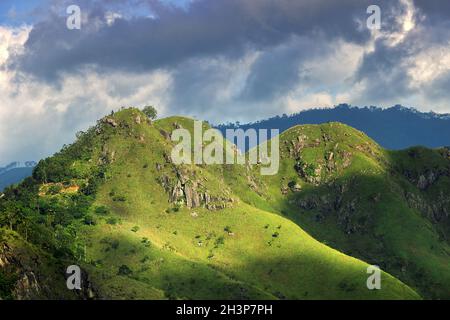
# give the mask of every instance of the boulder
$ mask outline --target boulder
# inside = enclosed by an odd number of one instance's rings
[[[106,124],[110,125],[115,128],[116,127],[118,126],[117,122],[112,118],[106,118],[105,121]]]

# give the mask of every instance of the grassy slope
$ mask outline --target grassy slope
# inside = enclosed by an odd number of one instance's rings
[[[127,123],[129,132],[117,134],[108,133],[107,150],[115,150],[115,159],[108,172],[109,177],[97,195],[96,205],[110,207],[111,213],[104,217],[99,216],[96,225],[85,227],[87,246],[86,268],[102,294],[109,298],[188,298],[201,299],[216,298],[365,299],[376,299],[417,298],[416,293],[390,275],[383,273],[383,290],[370,291],[366,288],[367,264],[338,252],[316,241],[295,224],[284,218],[238,201],[231,208],[214,211],[198,208],[190,210],[183,207],[176,212],[168,201],[168,196],[156,180],[162,173],[156,169],[156,164],[164,163],[163,154],[171,151],[171,143],[160,134],[159,129],[172,130],[172,123],[176,122],[187,128],[192,126],[191,120],[180,118],[162,119],[152,126],[145,124],[135,124],[132,120],[137,114],[137,110],[126,110],[114,116],[117,121]],[[208,192],[220,194],[224,193],[226,173],[222,167],[215,166],[200,168],[193,165],[190,169],[198,176],[207,177]],[[172,164],[165,164],[161,172],[174,176]],[[127,265],[131,271],[126,275],[118,275],[121,265]],[[113,217],[119,218],[120,223],[113,225],[107,222]],[[125,201],[114,201],[112,194],[121,196]],[[233,234],[224,231],[226,225],[230,227]],[[131,229],[136,226],[140,227],[137,232]],[[139,140],[140,135],[144,137],[144,141]],[[192,217],[194,211],[198,216]]]
[[[229,185],[239,194],[244,201],[265,210],[277,213],[292,220],[319,240],[341,251],[381,266],[421,292],[427,298],[450,298],[450,246],[442,237],[448,229],[448,221],[439,224],[433,223],[418,210],[410,207],[405,199],[405,191],[423,195],[432,205],[437,193],[450,189],[449,178],[445,175],[439,179],[435,185],[425,192],[420,191],[404,178],[403,172],[407,169],[414,172],[416,176],[430,168],[440,168],[443,173],[450,163],[436,151],[425,150],[422,159],[409,157],[407,152],[390,152],[383,150],[367,137],[360,132],[342,124],[332,123],[328,124],[294,127],[281,135],[282,158],[279,175],[260,177],[257,168],[253,168],[251,174],[257,186],[256,190],[246,187],[246,174],[242,168],[235,168],[228,178]],[[304,162],[322,166],[321,179],[320,183],[308,183],[294,169],[296,156],[292,154],[292,142],[297,142],[299,136],[304,136],[305,144],[300,153]],[[292,181],[303,187],[300,192],[289,191],[285,196],[280,190]],[[335,165],[331,170],[327,169],[327,161],[332,151]],[[351,159],[351,163],[344,164],[346,157]],[[240,176],[241,180],[236,180],[235,176]]]
[[[29,299],[75,299],[78,297],[72,292],[67,290],[64,275],[66,264],[50,256],[41,249],[25,241],[21,236],[14,232],[0,228],[0,299],[10,299],[14,298]],[[22,282],[18,292],[11,293],[17,280]],[[39,287],[34,286],[34,279],[36,279]],[[30,289],[25,291],[20,289],[28,286]]]

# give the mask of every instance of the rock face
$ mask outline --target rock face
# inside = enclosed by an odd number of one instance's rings
[[[351,181],[346,183],[331,183],[323,186],[325,191],[319,194],[313,193],[307,193],[299,192],[297,196],[290,200],[290,204],[295,206],[305,211],[311,211],[315,213],[315,221],[320,222],[328,216],[334,216],[340,229],[347,234],[366,232],[371,223],[370,218],[366,211],[362,209],[361,199],[351,190],[356,187]],[[374,202],[379,200],[380,195],[374,194],[372,198]]]
[[[299,158],[296,163],[294,167],[300,177],[307,182],[316,185],[320,184],[321,180],[322,169],[322,165],[320,163],[314,164],[309,164],[305,162],[300,158]]]
[[[425,174],[421,174],[418,179],[417,183],[417,187],[422,190],[424,190],[428,188],[430,186],[437,180],[439,176],[440,175],[433,171],[431,171]]]
[[[114,150],[110,150],[107,145],[103,145],[102,148],[102,152],[99,158],[98,163],[100,165],[104,165],[113,163],[115,160],[116,153]]]
[[[420,194],[411,192],[406,192],[405,197],[407,201],[409,206],[421,212],[425,216],[433,222],[438,223],[442,221],[450,218],[450,198],[441,191],[436,200],[430,203]]]
[[[4,272],[15,275],[15,283],[11,293],[14,298],[19,300],[32,299],[38,299],[50,295],[49,288],[43,288],[33,270],[38,269],[39,265],[39,258],[36,256],[27,258],[31,263],[29,265],[23,261],[21,255],[16,255],[13,248],[6,243],[3,243],[0,248],[0,267],[3,273]]]
[[[82,270],[81,277],[82,275],[81,286],[81,290],[79,290],[75,291],[75,292],[79,298],[79,299],[86,300],[90,300],[99,299],[100,297],[97,290],[91,280],[88,274],[85,270]]]
[[[162,136],[167,140],[170,140],[171,138],[171,137],[170,133],[162,129],[159,130],[159,131]]]
[[[105,118],[104,122],[109,125],[115,128],[116,127],[118,126],[117,122],[112,118]]]
[[[0,243],[0,272],[7,274],[12,275],[14,282],[11,289],[11,297],[17,300],[63,299],[91,299],[98,298],[99,296],[87,273],[82,271],[82,289],[73,291],[67,289],[66,283],[64,266],[51,264],[36,253],[11,245],[6,242]],[[43,266],[48,270],[55,270],[46,274],[42,274]],[[59,285],[55,289],[55,284]]]
[[[217,210],[226,208],[232,206],[234,199],[230,196],[230,192],[224,189],[224,196],[219,196],[211,195],[203,183],[192,174],[179,168],[176,168],[176,175],[175,179],[171,178],[169,175],[165,174],[158,178],[158,181],[169,195],[169,202],[174,203],[183,203],[189,209],[200,207],[204,207],[210,210]]]

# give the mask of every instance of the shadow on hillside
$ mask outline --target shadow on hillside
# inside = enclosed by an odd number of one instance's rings
[[[203,262],[184,259],[171,252],[163,252],[164,259],[158,258],[136,264],[130,264],[124,269],[123,264],[132,259],[126,254],[115,256],[116,265],[91,279],[94,283],[102,281],[102,287],[107,296],[113,289],[121,298],[130,299],[145,299],[146,295],[156,290],[163,290],[165,299],[224,299],[228,300],[283,299],[390,299],[402,296],[406,298],[414,298],[414,296],[391,281],[385,286],[385,290],[373,291],[368,290],[366,284],[367,274],[364,266],[348,261],[344,264],[334,264],[335,259],[324,260],[325,255],[312,253],[300,255],[294,253],[289,256],[273,256],[261,257],[258,252],[252,253],[252,258],[234,266],[224,266],[212,258],[208,264]],[[125,240],[121,238],[119,246],[130,248],[135,247],[135,242]],[[150,271],[145,268],[154,263],[159,263],[158,271]],[[145,251],[141,250],[135,253],[140,259],[146,256]],[[113,277],[121,277],[121,282],[113,281]],[[174,255],[169,260],[168,255]],[[283,245],[281,239],[278,244]],[[126,273],[120,271],[126,269]]]
[[[417,290],[426,298],[449,298],[450,278],[450,263],[449,246],[442,238],[434,225],[430,225],[429,220],[416,210],[410,208],[403,187],[409,183],[403,180],[401,185],[391,178],[397,173],[392,172],[385,175],[355,175],[337,179],[329,183],[296,192],[290,191],[280,209],[281,214],[294,222],[316,239],[344,253],[380,267]]]

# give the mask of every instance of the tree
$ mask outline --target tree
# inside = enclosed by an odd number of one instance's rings
[[[153,120],[154,119],[156,119],[157,115],[157,110],[152,106],[145,106],[142,111],[148,117]]]

